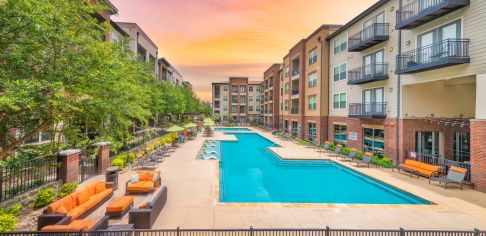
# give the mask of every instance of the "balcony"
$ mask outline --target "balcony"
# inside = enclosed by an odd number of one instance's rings
[[[291,114],[299,114],[298,108],[292,108],[291,110]]]
[[[348,52],[359,52],[389,39],[389,23],[375,23],[363,29],[357,33],[348,38],[349,43]]]
[[[469,63],[470,62],[469,53],[469,39],[448,39],[433,44],[422,47],[412,51],[407,52],[397,56],[397,65],[396,74],[408,74],[426,71],[450,66]]]
[[[388,63],[374,63],[372,64],[363,66],[349,71],[348,74],[348,85],[356,85],[374,82],[378,81],[387,80],[388,78]]]
[[[386,103],[382,102],[372,102],[370,103],[350,103],[349,106],[349,112],[348,117],[353,118],[377,119],[382,119],[386,118]]]
[[[396,15],[397,20],[396,25],[396,29],[411,29],[417,27],[454,11],[470,4],[470,0],[416,0],[409,4],[408,4],[397,10]]]
[[[300,70],[299,69],[296,69],[292,70],[292,75],[291,79],[294,80],[294,79],[298,79],[300,74]]]

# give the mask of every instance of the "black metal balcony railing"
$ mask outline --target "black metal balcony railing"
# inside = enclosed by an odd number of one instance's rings
[[[291,110],[291,114],[298,114],[299,113],[298,108],[292,108]]]
[[[470,62],[469,53],[469,39],[448,39],[416,49],[397,56],[397,74],[413,73],[435,69],[449,66],[468,63]]]
[[[348,38],[349,43],[348,52],[358,52],[385,41],[389,39],[389,23],[375,23],[363,29],[357,33]]]
[[[388,63],[375,63],[367,65],[349,71],[348,74],[348,85],[362,84],[372,82],[384,80],[388,79]]]
[[[298,95],[299,94],[299,90],[292,90],[292,95]]]
[[[382,102],[372,102],[370,103],[350,103],[349,106],[349,112],[348,116],[354,118],[374,118],[381,119],[386,118],[386,103]]]
[[[292,76],[295,76],[299,75],[300,71],[299,69],[293,69],[292,72]]]
[[[406,5],[397,10],[396,15],[397,22],[396,23],[396,29],[410,29],[414,28],[438,18],[451,12],[461,8],[470,4],[470,0],[416,0]]]

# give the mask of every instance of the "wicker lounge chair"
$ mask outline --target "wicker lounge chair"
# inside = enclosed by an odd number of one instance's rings
[[[445,184],[445,189],[447,189],[447,185],[450,184],[459,184],[461,187],[461,191],[463,188],[463,182],[465,178],[467,171],[467,169],[451,166],[448,171],[448,173],[446,177],[433,177],[429,178],[429,183],[430,185],[431,181],[437,182]]]

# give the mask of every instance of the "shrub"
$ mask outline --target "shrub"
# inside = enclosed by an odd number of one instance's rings
[[[392,160],[391,159],[387,157],[382,157],[384,158],[381,158],[380,162],[380,166],[384,167],[385,168],[392,168],[393,166]]]
[[[357,151],[356,154],[356,158],[360,160],[364,159],[363,158],[363,152],[361,151]]]
[[[15,204],[17,205],[14,205],[8,208],[4,209],[0,209],[0,215],[7,214],[17,216],[20,212],[22,210],[22,206],[19,204]]]
[[[15,227],[17,221],[15,215],[9,214],[0,214],[0,232],[7,232],[12,231]]]
[[[58,193],[58,198],[62,198],[72,193],[76,190],[77,186],[77,184],[76,182],[72,182],[70,183],[66,183],[62,185]]]
[[[330,144],[328,148],[329,151],[334,151],[336,149],[336,145],[334,144]]]
[[[34,208],[40,208],[46,206],[52,202],[54,200],[55,196],[55,192],[53,188],[42,188],[42,189],[38,191],[34,200]]]
[[[121,171],[124,168],[125,164],[124,160],[121,158],[117,157],[113,159],[111,163],[112,166],[117,166]]]
[[[130,163],[134,163],[135,157],[135,153],[134,152],[130,152],[128,156],[128,160]]]
[[[348,156],[350,152],[350,149],[346,147],[342,149],[341,152],[342,154]]]

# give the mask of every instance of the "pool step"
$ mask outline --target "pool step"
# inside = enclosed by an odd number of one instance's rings
[[[325,160],[285,160],[276,155],[274,152],[267,148],[262,148],[262,150],[264,154],[264,156],[268,158],[278,166],[289,167],[294,167],[298,168],[305,167],[333,167],[333,169],[336,165],[333,161]]]

